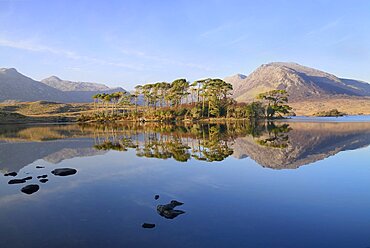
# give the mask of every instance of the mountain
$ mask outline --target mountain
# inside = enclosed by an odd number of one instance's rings
[[[226,79],[223,80],[233,85],[233,95],[239,92],[243,89],[243,83],[247,76],[242,74],[237,74],[235,75],[224,78]]]
[[[39,100],[57,102],[92,102],[92,96],[98,93],[110,93],[120,91],[126,91],[122,88],[110,88],[102,84],[79,82],[66,81],[54,76],[45,79],[40,82],[32,79],[20,73],[14,68],[6,69],[8,68],[0,68],[0,102],[8,100],[25,101],[41,101]]]
[[[274,62],[275,63],[264,64],[258,68],[247,77],[240,74],[230,77],[225,78],[225,81],[231,83],[234,88],[234,92],[233,97],[239,101],[252,101],[260,93],[275,89],[285,89],[289,93],[291,101],[306,99],[316,99],[331,98],[339,96],[353,96],[357,97],[370,96],[370,84],[360,81],[340,78],[328,73],[294,63]]]
[[[278,148],[259,144],[259,140],[266,138],[272,138],[268,136],[262,137],[245,136],[245,137],[237,137],[233,146],[234,151],[233,156],[237,158],[243,158],[248,157],[252,159],[262,166],[267,168],[276,169],[294,169],[304,165],[313,163],[324,159],[334,155],[342,151],[353,150],[369,146],[370,142],[370,123],[363,122],[351,123],[337,122],[339,123],[310,123],[288,122],[289,126],[291,130],[285,134],[287,139],[283,141],[286,142],[286,147]]]
[[[19,73],[16,69],[12,68],[8,69],[4,68],[0,68],[0,101],[8,100],[29,101],[36,101],[40,100],[53,101],[62,101],[66,98],[64,94],[58,90],[42,83],[34,80]]]
[[[71,81],[63,80],[55,76],[52,76],[45,79],[41,80],[41,83],[43,83],[49,86],[57,89],[63,91],[100,91],[109,90],[111,89],[107,86],[103,84],[92,83],[86,82],[75,82]]]

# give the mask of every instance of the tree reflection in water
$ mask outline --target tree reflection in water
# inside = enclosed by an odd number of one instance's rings
[[[267,124],[267,138],[259,139],[257,141],[258,144],[269,147],[278,148],[284,148],[288,147],[289,142],[289,138],[288,133],[292,130],[289,126],[288,124],[276,125],[274,123],[270,122],[268,123]]]
[[[221,161],[234,153],[232,147],[237,137],[243,137],[250,135],[256,138],[256,144],[277,148],[283,148],[287,146],[289,141],[288,133],[291,129],[288,124],[284,124],[278,125],[270,122],[266,123],[256,122],[232,122],[234,123],[212,124],[194,124],[181,126],[175,125],[152,123],[141,125],[135,124],[109,128],[105,126],[100,126],[106,131],[95,134],[95,148],[99,150],[105,150],[126,151],[130,149],[135,149],[137,156],[141,157],[163,159],[172,158],[180,162],[186,162],[191,158],[208,162]],[[99,126],[95,128],[99,129]]]

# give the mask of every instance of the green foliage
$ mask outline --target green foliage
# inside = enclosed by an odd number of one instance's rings
[[[268,104],[266,108],[265,109],[265,114],[268,119],[276,117],[282,117],[282,115],[285,115],[289,113],[292,108],[288,105],[285,103],[288,103],[288,94],[286,90],[273,90],[268,92],[262,93],[257,96],[257,99],[265,100]]]
[[[346,113],[338,111],[337,109],[333,109],[328,111],[323,111],[315,113],[314,116],[325,117],[338,117],[347,115]]]
[[[117,92],[110,94],[101,93],[93,96],[95,113],[94,119],[98,121],[111,121],[122,119],[127,119],[145,121],[155,121],[170,122],[180,120],[198,120],[206,118],[224,118],[247,119],[275,118],[288,114],[291,109],[287,104],[288,98],[288,93],[284,90],[275,90],[259,94],[258,97],[261,101],[240,104],[230,97],[232,90],[232,85],[220,79],[207,78],[207,79],[198,80],[190,84],[186,79],[176,79],[172,83],[162,82],[152,83],[136,86],[135,91],[131,94],[124,92]],[[138,100],[141,96],[144,101],[144,106],[138,106]],[[89,119],[85,117],[81,119]]]
[[[190,114],[193,119],[200,119],[202,115],[202,112],[200,107],[196,106],[194,107],[190,110]]]

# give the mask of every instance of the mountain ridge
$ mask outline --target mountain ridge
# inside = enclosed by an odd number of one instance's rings
[[[0,68],[0,101],[9,100],[35,101],[42,99],[43,100],[52,101],[63,101],[65,96],[62,94],[60,94],[60,91],[56,89],[34,80],[20,73],[14,68]]]
[[[35,80],[20,73],[14,68],[0,68],[0,102],[10,100],[30,102],[37,101],[47,101],[67,103],[68,102],[79,102],[83,103],[92,101],[92,96],[98,93],[110,93],[118,91],[125,91],[124,89],[119,87],[115,88],[110,88],[107,86],[102,84],[82,82],[76,82],[63,80],[56,76],[52,76],[40,82]]]
[[[253,101],[259,93],[275,89],[282,89],[287,90],[290,96],[290,100],[295,101],[306,99],[316,99],[343,96],[355,96],[359,97],[370,96],[370,84],[362,81],[351,79],[340,78],[332,74],[316,69],[301,65],[297,63],[287,62],[271,62],[273,63],[263,64],[246,77],[239,77],[243,74],[238,74],[225,78],[225,81],[231,83],[234,89],[232,96],[238,101],[244,102]]]
[[[289,101],[293,102],[316,99],[316,100],[329,99],[343,97],[370,97],[370,84],[360,80],[341,78],[326,72],[291,62],[271,62],[273,63],[263,64],[247,76],[242,74],[238,74],[227,77],[223,80],[233,85],[232,97],[241,102],[247,102],[254,101],[256,96],[260,93],[275,89],[283,89],[288,91],[289,95]],[[21,101],[39,101],[41,100],[59,102],[91,102],[92,96],[98,93],[110,93],[118,91],[127,91],[122,88],[110,88],[103,84],[87,82],[77,82],[64,80],[56,76],[51,76],[40,81],[37,81],[20,73],[14,68],[0,68],[0,101],[12,100]]]
[[[62,91],[100,91],[108,90],[112,89],[103,84],[88,82],[78,82],[60,79],[59,77],[55,76],[51,76],[49,77],[44,79],[40,81],[40,82],[45,84],[51,87],[58,89]]]

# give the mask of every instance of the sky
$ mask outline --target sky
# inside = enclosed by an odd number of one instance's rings
[[[184,1],[166,0],[129,1],[59,0],[52,1],[38,0],[0,0],[0,67],[13,68],[38,81],[53,74],[65,80],[95,82],[132,89],[135,85],[160,81],[172,81],[177,78],[185,78],[190,81],[207,77],[223,78],[237,73],[248,74],[262,64],[279,61],[294,62],[326,71],[341,77],[357,79],[370,82],[370,1],[336,1],[322,0],[300,1],[294,0],[214,1],[188,0]]]

